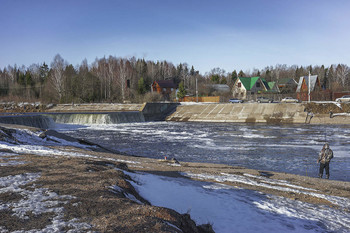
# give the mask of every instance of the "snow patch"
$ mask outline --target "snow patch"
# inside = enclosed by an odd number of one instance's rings
[[[21,219],[29,219],[28,213],[35,215],[39,215],[43,213],[54,213],[55,215],[50,225],[48,225],[43,229],[34,229],[25,232],[56,232],[62,231],[64,228],[69,227],[73,229],[70,231],[85,230],[92,228],[89,224],[80,222],[76,219],[72,219],[68,221],[64,221],[64,209],[62,205],[66,204],[75,197],[67,195],[60,195],[45,188],[35,188],[35,185],[32,185],[29,190],[23,188],[24,185],[27,185],[35,181],[40,177],[40,173],[26,173],[24,174],[14,175],[12,176],[0,177],[0,193],[13,192],[20,194],[23,198],[16,202],[10,202],[6,203],[0,202],[0,211],[5,209],[13,211],[13,215]],[[6,231],[6,229],[2,226],[1,231]],[[15,231],[18,232],[23,232],[25,231]]]
[[[214,180],[218,182],[236,182],[240,183],[272,189],[285,192],[292,192],[316,197],[330,202],[341,207],[346,208],[350,208],[350,199],[341,197],[326,195],[309,191],[317,191],[317,190],[305,188],[303,187],[290,184],[286,181],[279,181],[273,180],[269,181],[265,178],[261,176],[260,180],[265,182],[259,182],[248,177],[252,177],[256,178],[256,176],[249,175],[247,178],[247,173],[245,176],[223,173],[221,175],[201,174],[196,174],[188,172],[186,173],[182,173],[182,175],[192,178],[202,180]]]

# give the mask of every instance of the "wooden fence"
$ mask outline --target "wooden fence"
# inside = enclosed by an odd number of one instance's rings
[[[220,96],[208,96],[206,97],[198,97],[198,102],[220,102]],[[197,97],[187,96],[185,96],[185,97],[179,100],[179,102],[197,102]]]

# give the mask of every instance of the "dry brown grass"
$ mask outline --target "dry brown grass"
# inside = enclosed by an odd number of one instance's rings
[[[336,105],[332,103],[314,103],[313,102],[305,104],[305,108],[309,111],[313,112],[315,114],[329,114],[330,112],[337,113],[350,112],[350,103],[342,103],[340,108]]]
[[[126,179],[131,179],[121,171],[114,168],[127,169],[126,165],[122,163],[113,163],[100,160],[99,161],[79,158],[61,158],[45,157],[33,155],[27,155],[22,158],[29,163],[13,167],[2,167],[0,174],[1,177],[26,173],[41,173],[40,179],[35,183],[36,187],[45,188],[60,195],[70,195],[76,197],[64,205],[64,219],[67,221],[76,218],[81,222],[89,223],[93,226],[91,230],[99,232],[180,232],[175,228],[170,226],[166,223],[168,222],[180,228],[184,232],[199,232],[199,229],[191,219],[172,210],[164,208],[152,206],[137,193],[134,188]],[[1,216],[0,225],[11,231],[20,230],[41,229],[50,224],[53,215],[50,213],[35,216],[29,213],[29,220],[24,220],[12,215],[11,211],[8,210],[4,211],[0,211]],[[0,201],[4,203],[15,202],[23,198],[20,194],[10,193],[4,193],[0,195]],[[110,187],[117,184],[123,191],[134,195],[144,205],[141,205],[125,197],[123,193],[112,192]],[[31,184],[26,188],[31,188]]]

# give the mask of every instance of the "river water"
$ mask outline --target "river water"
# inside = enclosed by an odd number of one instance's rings
[[[112,149],[132,155],[154,158],[174,157],[180,161],[197,162],[219,163],[262,170],[283,172],[318,177],[318,166],[316,162],[320,151],[325,141],[329,141],[331,149],[335,152],[330,167],[331,179],[350,181],[350,125],[334,125],[279,125],[224,123],[145,122],[142,123],[111,124],[89,125],[76,125],[58,124],[56,129],[72,136],[86,139]]]

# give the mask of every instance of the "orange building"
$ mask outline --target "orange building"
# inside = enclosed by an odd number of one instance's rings
[[[303,101],[307,101],[308,99],[308,95],[309,87],[310,89],[311,94],[313,94],[313,92],[318,92],[322,90],[321,85],[319,79],[317,75],[313,75],[311,76],[310,77],[310,81],[309,80],[309,76],[306,76],[300,77],[298,85],[297,90],[296,89],[298,99]],[[310,87],[309,86],[309,82],[310,83]]]
[[[154,81],[152,85],[152,91],[155,92],[162,94],[164,97],[164,98],[169,100],[172,93],[176,91],[177,87],[177,85],[172,81],[174,80],[157,80],[159,81]]]

